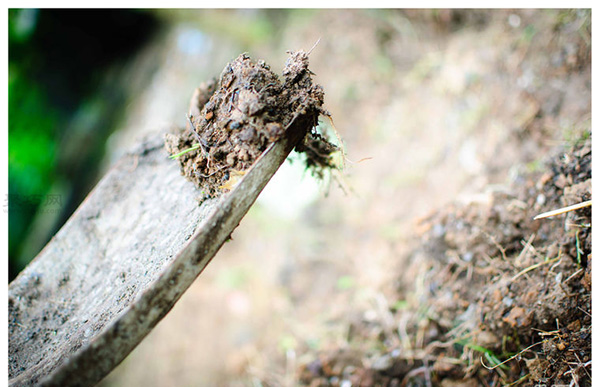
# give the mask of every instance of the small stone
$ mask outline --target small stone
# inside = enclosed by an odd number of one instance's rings
[[[391,368],[393,364],[393,358],[388,354],[387,354],[377,358],[373,363],[371,367],[375,370],[379,371],[383,371],[387,370]]]
[[[563,188],[566,186],[567,186],[568,182],[567,178],[564,174],[560,174],[555,180],[554,182],[555,186],[562,189]]]
[[[540,193],[537,197],[536,199],[536,203],[541,206],[545,204],[546,200],[546,199],[545,195]]]

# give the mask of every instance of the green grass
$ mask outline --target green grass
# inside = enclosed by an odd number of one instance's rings
[[[195,144],[191,147],[185,150],[173,155],[169,156],[169,158],[174,159],[175,159],[185,154],[198,149],[200,148],[200,144],[198,143],[199,144]]]
[[[492,367],[499,367],[502,369],[507,370],[510,368],[504,364],[494,352],[486,348],[464,340],[461,340],[456,343],[463,346],[463,347],[471,349],[478,352],[482,353],[485,358]]]

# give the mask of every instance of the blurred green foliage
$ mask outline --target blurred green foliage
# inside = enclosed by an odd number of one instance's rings
[[[225,37],[237,42],[244,47],[248,47],[265,42],[272,38],[275,34],[276,27],[273,23],[273,19],[286,19],[287,12],[279,10],[271,10],[267,12],[256,9],[243,9],[233,10],[221,9],[203,10],[171,9],[161,9],[156,11],[157,15],[162,18],[171,23],[180,23],[185,22],[199,27],[204,31],[209,31],[215,35]],[[269,13],[273,13],[277,14],[278,18],[271,15]]]
[[[9,256],[14,257],[18,255],[19,245],[40,203],[35,200],[25,200],[36,195],[46,195],[55,176],[55,156],[56,148],[55,144],[56,128],[64,119],[58,110],[52,106],[45,91],[32,80],[32,67],[35,62],[33,55],[27,55],[22,48],[27,45],[35,30],[38,10],[20,10],[10,9],[9,14],[9,136],[9,205]]]
[[[152,14],[135,10],[9,9],[9,192],[8,197],[9,227],[9,281],[33,258],[76,208],[96,181],[100,161],[104,153],[105,143],[122,111],[127,94],[126,84],[105,82],[107,72],[114,70],[142,46],[158,25]],[[58,198],[59,206],[51,210],[46,206],[51,197]]]

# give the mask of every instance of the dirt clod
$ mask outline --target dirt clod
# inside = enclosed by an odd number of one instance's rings
[[[308,65],[308,54],[301,50],[291,53],[283,71],[283,83],[264,61],[253,62],[247,54],[242,54],[225,66],[219,80],[203,84],[195,92],[190,105],[189,123],[186,131],[166,135],[165,142],[167,151],[173,156],[187,150],[194,149],[177,157],[181,165],[183,175],[196,184],[207,196],[215,196],[223,190],[232,188],[231,179],[244,173],[268,147],[284,135],[289,124],[299,116],[308,117],[307,134],[297,147],[297,151],[305,152],[307,156],[306,166],[318,171],[323,168],[332,167],[331,155],[337,148],[314,130],[318,123],[319,114],[329,115],[323,108],[324,94],[322,87],[313,83]]]

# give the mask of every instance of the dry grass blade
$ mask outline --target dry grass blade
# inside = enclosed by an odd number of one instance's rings
[[[560,255],[558,257],[535,264],[526,268],[517,274],[513,277],[512,276],[512,281],[516,280],[516,279],[525,274],[541,266],[558,261],[560,259]]]
[[[533,218],[535,220],[546,218],[558,215],[572,211],[584,208],[589,207],[592,205],[592,200],[589,200],[584,202],[569,206],[554,210],[546,212],[543,213],[538,215]]]

